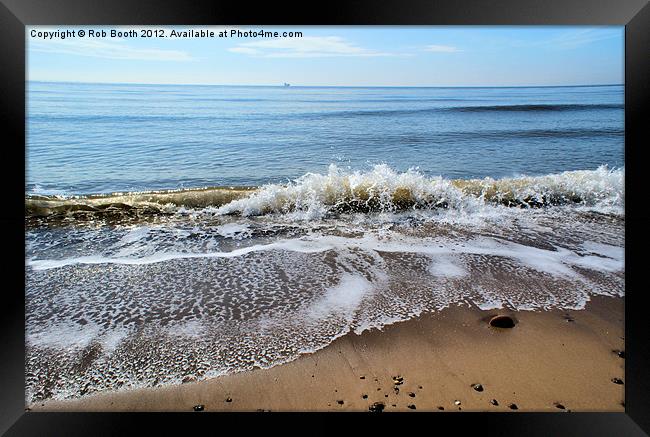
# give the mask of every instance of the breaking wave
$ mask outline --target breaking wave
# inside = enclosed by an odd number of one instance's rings
[[[621,214],[624,203],[624,168],[610,169],[604,165],[594,170],[570,171],[542,176],[526,176],[497,179],[449,179],[427,176],[414,168],[400,173],[384,164],[376,165],[368,172],[346,170],[331,163],[326,174],[308,173],[286,184],[270,184],[259,187],[215,187],[160,191],[118,193],[82,196],[28,195],[26,199],[26,217],[67,217],[79,218],[118,215],[134,216],[185,213],[189,211],[203,211],[218,215],[233,215],[252,216],[270,214],[301,213],[303,218],[316,219],[344,213],[398,212],[412,210],[451,210],[471,213],[487,206],[499,206],[533,208],[572,204],[593,207],[617,208]]]

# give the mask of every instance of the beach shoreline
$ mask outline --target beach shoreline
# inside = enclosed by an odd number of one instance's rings
[[[415,318],[358,334],[350,332],[315,353],[304,354],[294,361],[265,369],[256,369],[178,385],[98,393],[75,399],[41,401],[26,407],[32,411],[366,411],[373,408],[385,411],[545,411],[549,412],[576,411],[624,411],[624,351],[624,298],[593,296],[584,309],[536,311],[484,310],[465,304],[425,313]],[[497,313],[513,317],[516,323],[511,329],[489,327],[488,320]]]

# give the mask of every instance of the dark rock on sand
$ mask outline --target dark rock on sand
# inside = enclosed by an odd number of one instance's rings
[[[556,403],[554,404],[556,408],[563,410],[565,409],[565,406],[560,403]]]
[[[612,380],[611,381],[616,384],[622,385],[625,383],[619,378],[612,378]]]
[[[415,410],[416,408],[417,407],[413,404],[409,404],[407,407],[407,408]]]
[[[360,376],[360,379],[363,380],[365,379],[365,376]]]
[[[489,324],[490,326],[498,328],[504,328],[506,329],[515,327],[515,322],[513,318],[509,316],[505,315],[496,315],[490,319]]]
[[[411,392],[410,392],[407,394],[411,397],[415,397],[416,396],[415,393]]]
[[[367,399],[368,397],[368,395],[367,394],[363,394],[362,397],[363,399]]]
[[[512,410],[518,410],[518,406],[516,404],[512,403],[507,406]]]
[[[404,378],[400,376],[395,376],[392,378],[393,380],[394,385],[399,385],[403,384],[404,380]]]
[[[204,410],[204,405],[200,404],[193,406],[193,410],[199,412]]]
[[[444,407],[440,406],[436,407],[439,408],[437,409],[443,411],[444,409]]]
[[[344,403],[344,401],[342,400],[337,400],[337,402],[339,405],[343,405]]]
[[[492,405],[497,406],[499,405],[498,401],[496,399],[492,399],[490,402]]]
[[[229,403],[232,402],[232,398],[230,397],[228,397],[224,400]]]
[[[475,391],[480,392],[482,392],[484,390],[482,385],[480,384],[475,384],[471,386]]]
[[[197,380],[196,376],[192,375],[187,375],[183,378],[182,382],[183,384],[187,383],[192,382],[198,381]]]
[[[625,352],[620,350],[614,350],[613,352],[619,357],[623,359],[625,359]]]
[[[369,411],[372,412],[381,412],[384,410],[385,406],[384,404],[380,402],[375,402],[377,403],[374,403],[369,407]]]

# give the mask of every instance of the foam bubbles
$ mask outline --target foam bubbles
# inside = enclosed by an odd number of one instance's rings
[[[76,397],[99,391],[180,383],[189,374],[198,379],[284,363],[304,353],[319,350],[350,331],[359,333],[454,305],[471,304],[485,309],[505,307],[516,311],[558,308],[583,308],[593,295],[620,296],[624,295],[624,221],[618,216],[581,211],[569,205],[536,209],[514,209],[499,205],[466,215],[458,209],[439,213],[423,210],[348,214],[296,221],[290,213],[247,217],[174,215],[149,223],[110,226],[74,226],[31,229],[28,233],[26,297],[27,351],[26,361],[28,402],[51,398]],[[390,186],[390,172],[384,167],[374,180]],[[351,178],[354,187],[368,182],[367,174]],[[350,174],[332,171],[335,177],[349,178]],[[400,181],[418,176],[414,172]]]
[[[434,257],[432,262],[427,271],[434,276],[439,277],[458,278],[466,276],[470,273],[458,262],[449,257]]]

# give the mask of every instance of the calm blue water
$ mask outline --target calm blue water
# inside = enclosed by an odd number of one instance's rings
[[[415,166],[425,175],[455,178],[507,177],[521,174],[539,175],[569,170],[594,169],[603,163],[616,168],[624,165],[624,86],[513,88],[358,88],[336,87],[255,87],[52,83],[28,82],[27,87],[27,183],[29,192],[52,193],[87,193],[227,185],[256,185],[296,178],[308,172],[326,173],[330,163],[362,170],[376,163],[386,163],[399,172]]]

